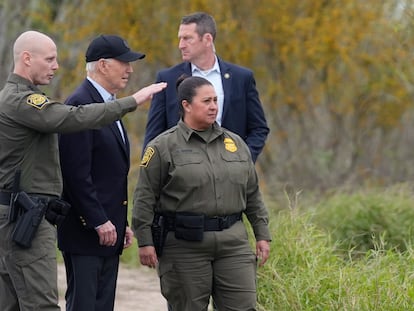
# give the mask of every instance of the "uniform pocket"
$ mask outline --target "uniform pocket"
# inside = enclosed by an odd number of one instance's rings
[[[249,165],[250,165],[249,161],[248,156],[243,154],[233,153],[226,152],[221,155],[226,164],[226,168],[228,177],[231,182],[235,184],[246,184],[248,179]]]
[[[169,296],[174,294],[174,292],[176,293],[175,289],[177,289],[177,286],[172,285],[177,281],[178,277],[173,268],[173,264],[168,262],[164,264],[162,258],[161,260],[157,270],[160,281],[160,286],[162,295],[168,299]]]
[[[32,245],[29,249],[21,247],[12,242],[12,255],[16,264],[20,266],[24,266],[36,261],[41,258],[47,256],[52,256],[56,257],[56,229],[47,220],[43,219],[40,225],[32,242]]]
[[[177,171],[173,174],[175,179],[173,183],[178,183],[177,186],[181,187],[187,187],[189,186],[198,187],[207,183],[209,179],[207,170],[208,166],[203,163],[203,156],[197,151],[190,150],[181,150],[173,152],[172,157],[173,157],[174,169]]]

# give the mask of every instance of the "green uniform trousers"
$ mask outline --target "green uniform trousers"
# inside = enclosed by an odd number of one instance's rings
[[[216,231],[204,232],[203,241],[199,242],[186,241],[175,238],[174,232],[168,232],[162,256],[159,260],[158,272],[160,279],[161,291],[174,311],[200,311],[207,310],[211,295],[214,300],[218,310],[250,311],[256,309],[256,257],[251,248],[243,222],[239,221],[230,228],[222,231]]]
[[[57,276],[56,247],[56,229],[47,220],[43,219],[32,242],[32,247],[28,249],[22,248],[11,241],[11,235],[14,225],[7,224],[7,220],[9,207],[4,205],[0,205],[0,310],[5,311],[34,311],[38,310],[47,311],[53,311],[60,310],[58,303]]]

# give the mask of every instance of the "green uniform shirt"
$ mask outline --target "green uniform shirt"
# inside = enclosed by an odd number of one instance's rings
[[[84,130],[90,128],[98,128],[119,119],[128,112],[135,110],[137,106],[135,101],[131,96],[114,102],[84,105],[77,107],[69,106],[50,100],[34,85],[29,81],[15,74],[10,74],[6,85],[0,93],[0,190],[11,190],[13,186],[14,174],[19,167],[22,171],[20,189],[29,193],[36,193],[61,196],[62,181],[58,149],[58,137],[56,133],[64,133]]]
[[[211,131],[198,132],[188,128],[183,122],[179,121],[178,125],[168,130],[149,143],[142,158],[138,183],[135,190],[132,226],[140,246],[147,245],[153,245],[151,233],[151,225],[155,211],[160,212],[190,212],[204,214],[210,217],[228,215],[244,211],[253,228],[256,240],[271,240],[268,228],[268,214],[259,191],[257,174],[248,148],[244,141],[237,135],[219,126],[215,123]]]

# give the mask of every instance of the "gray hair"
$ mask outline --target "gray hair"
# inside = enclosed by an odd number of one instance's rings
[[[98,61],[91,61],[86,63],[86,67],[85,67],[87,72],[93,73],[96,72],[96,68]],[[110,59],[104,59],[105,61],[109,62],[112,60]]]
[[[87,62],[85,68],[87,72],[95,72],[96,68],[97,61],[93,61],[91,62]]]

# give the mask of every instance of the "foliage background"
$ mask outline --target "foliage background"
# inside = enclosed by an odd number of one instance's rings
[[[258,310],[263,311],[283,310],[290,311],[342,310],[369,311],[385,311],[414,310],[413,261],[414,256],[412,244],[413,238],[412,211],[413,193],[412,186],[402,184],[389,187],[385,192],[382,188],[360,191],[353,193],[340,192],[326,196],[322,200],[304,195],[296,204],[292,204],[290,209],[282,208],[276,204],[271,204],[271,212],[279,211],[272,215],[270,226],[275,238],[272,242],[271,256],[265,266],[258,270]]]
[[[412,0],[311,0],[225,0],[217,1],[195,0],[168,1],[118,0],[0,0],[0,87],[12,68],[12,44],[16,37],[25,30],[34,29],[48,33],[58,44],[60,69],[52,84],[44,89],[50,96],[63,100],[85,78],[84,53],[91,39],[101,33],[114,33],[126,38],[132,48],[146,53],[147,57],[133,65],[135,72],[123,96],[153,82],[157,71],[180,62],[177,35],[179,21],[183,15],[196,11],[206,11],[215,17],[218,28],[216,47],[218,55],[227,60],[253,69],[271,132],[264,151],[257,163],[262,188],[272,214],[270,225],[274,238],[271,257],[265,268],[259,271],[259,301],[261,310],[413,310],[414,289],[412,284],[413,238],[412,213],[414,168],[413,96],[414,92],[413,52],[414,45],[413,26],[414,4]],[[135,185],[148,106],[126,116],[125,120],[132,146],[130,181],[131,192]],[[123,258],[136,264],[136,248],[126,251]],[[304,194],[306,201],[298,200],[299,194]],[[401,188],[397,185],[408,182]]]
[[[125,37],[132,47],[147,54],[146,59],[134,64],[135,73],[123,95],[129,94],[135,90],[154,81],[157,70],[179,62],[177,32],[180,18],[187,13],[202,10],[212,14],[215,18],[218,26],[216,45],[218,55],[227,60],[253,69],[271,131],[266,147],[257,164],[264,191],[272,194],[281,192],[286,183],[296,189],[316,189],[325,191],[333,187],[348,187],[357,188],[363,185],[387,185],[412,179],[414,174],[412,111],[414,75],[412,71],[413,27],[412,1],[374,0],[327,1],[277,0],[210,1],[198,0],[166,1],[120,0],[116,2],[105,0],[0,0],[0,86],[4,83],[12,64],[11,51],[14,39],[24,30],[35,29],[48,33],[56,40],[59,50],[60,69],[52,85],[44,89],[51,96],[63,100],[84,77],[84,52],[91,39],[101,33],[114,33]],[[140,156],[142,139],[145,127],[147,106],[143,111],[128,115],[125,119],[133,145],[131,179],[136,180],[136,166]]]

